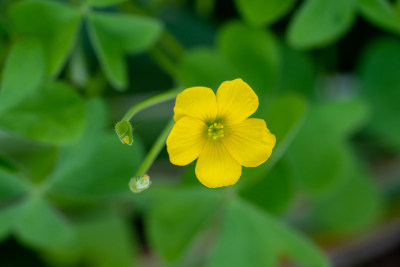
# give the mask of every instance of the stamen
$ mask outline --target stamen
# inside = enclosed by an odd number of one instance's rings
[[[220,123],[213,122],[209,127],[207,131],[209,136],[212,137],[213,140],[216,140],[224,137],[223,125]]]

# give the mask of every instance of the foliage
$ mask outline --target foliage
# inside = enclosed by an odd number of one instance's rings
[[[288,261],[306,266],[331,266],[330,260],[324,250],[380,226],[386,215],[396,213],[378,172],[373,167],[378,163],[398,156],[400,151],[400,39],[400,1],[378,0],[270,0],[193,1],[177,0],[150,1],[128,0],[6,0],[0,2],[0,60],[1,66],[0,109],[0,254],[4,264],[13,266],[12,253],[3,252],[15,241],[18,245],[11,248],[24,262],[23,266],[35,266],[31,254],[44,266],[146,266],[150,261],[156,266],[276,266]],[[156,105],[175,96],[183,87],[206,86],[216,91],[220,83],[242,77],[259,96],[260,105],[254,117],[265,119],[269,129],[278,139],[268,163],[255,168],[245,168],[236,186],[214,190],[203,187],[195,178],[194,163],[183,169],[167,164],[168,156],[162,148],[172,123],[166,123],[173,115],[171,106]],[[149,173],[153,186],[139,194],[130,193],[128,184],[131,177],[142,177],[153,163]],[[118,136],[112,130],[129,106],[145,98],[122,123],[117,124]],[[399,178],[395,177],[392,186],[399,187]]]

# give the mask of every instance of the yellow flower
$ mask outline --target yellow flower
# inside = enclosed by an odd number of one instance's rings
[[[171,163],[181,166],[187,165],[198,158],[195,171],[197,177],[201,183],[210,188],[232,185],[237,182],[241,174],[241,166],[250,167],[255,167],[265,162],[270,156],[276,141],[275,137],[267,128],[265,121],[261,119],[249,118],[258,108],[258,97],[248,84],[240,79],[221,83],[216,94],[209,88],[203,87],[193,87],[186,89],[177,96],[174,111],[175,124],[168,137],[166,143]]]

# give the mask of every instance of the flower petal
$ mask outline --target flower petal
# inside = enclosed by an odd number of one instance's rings
[[[222,140],[222,142],[235,160],[242,165],[246,167],[255,167],[265,162],[270,156],[275,145],[276,139],[274,135],[268,130],[265,121],[261,119],[249,118],[238,124],[229,126],[229,132]]]
[[[201,153],[197,162],[195,171],[197,177],[202,184],[210,188],[214,188],[223,186],[227,186],[235,184],[238,180],[241,174],[241,167],[232,157],[221,142],[208,141],[204,147],[203,151]]]
[[[218,109],[218,113],[217,117],[222,118],[225,123],[232,124],[240,123],[251,115],[257,110],[259,103],[256,93],[252,90],[250,86],[241,79],[234,79],[236,80],[223,82],[218,89],[216,96],[217,98]]]
[[[177,121],[183,117],[188,116],[200,119],[204,122],[212,122],[215,120],[217,113],[217,108],[216,97],[214,93],[210,88],[204,87],[192,87],[185,90],[178,94],[175,105],[174,110],[174,120]]]
[[[169,135],[166,141],[167,149],[170,159],[171,163],[175,165],[183,166],[188,164],[197,158],[202,150],[207,139],[204,135],[204,131],[208,128],[203,122],[198,119],[193,118],[189,117],[184,117],[176,122]]]

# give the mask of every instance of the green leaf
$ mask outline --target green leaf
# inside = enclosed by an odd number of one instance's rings
[[[17,29],[21,33],[38,38],[41,42],[44,48],[47,64],[47,73],[51,76],[56,76],[61,70],[75,42],[77,36],[77,32],[80,20],[80,14],[79,10],[64,4],[58,3],[57,1],[39,0],[29,0],[16,3],[11,8],[9,14],[10,19]]]
[[[325,103],[317,106],[315,110],[312,111],[309,118],[319,129],[320,134],[323,134],[337,140],[345,140],[355,132],[364,126],[370,118],[370,112],[369,108],[364,101],[356,99],[352,100],[342,101],[337,102]]]
[[[58,149],[53,146],[40,145],[30,147],[26,147],[22,155],[18,154],[15,155],[16,159],[24,168],[24,173],[32,182],[37,184],[42,182],[51,173],[53,169],[58,156],[59,156]]]
[[[126,88],[128,82],[127,77],[127,72],[125,58],[125,54],[134,54],[146,51],[155,43],[160,36],[162,31],[162,25],[156,20],[151,18],[131,15],[117,14],[119,15],[96,12],[92,12],[89,17],[88,28],[90,39],[104,71],[111,84],[117,89],[121,90]]]
[[[247,200],[273,214],[280,214],[287,208],[294,196],[294,190],[293,171],[283,159],[279,160],[267,175],[257,183],[242,191],[241,194]]]
[[[74,164],[74,168],[64,168],[60,165],[63,171],[56,171],[50,179],[54,180],[51,184],[52,192],[60,196],[73,196],[74,198],[93,199],[104,198],[116,196],[123,194],[131,194],[128,185],[130,179],[135,173],[144,157],[144,150],[139,138],[135,137],[135,145],[131,146],[125,146],[119,142],[114,133],[104,134],[97,144],[97,149],[86,159],[82,158],[79,164]],[[71,152],[70,156],[75,157]]]
[[[93,6],[94,7],[105,7],[115,5],[127,1],[125,0],[88,0],[89,5]]]
[[[16,219],[19,215],[21,210],[21,205],[19,204],[15,204],[17,205],[11,205],[0,209],[0,243],[4,240],[10,235],[15,224]]]
[[[0,92],[0,113],[1,113],[14,106],[33,94],[39,87],[43,81],[45,70],[44,53],[41,44],[36,39],[28,38],[17,41],[11,50],[6,63],[3,74],[3,79]]]
[[[261,99],[267,92],[271,92],[274,86],[278,69],[279,57],[279,52],[277,43],[274,36],[269,32],[262,29],[258,29],[244,25],[238,22],[230,22],[222,27],[218,36],[218,43],[221,53],[237,75],[248,83]]]
[[[289,93],[282,95],[269,104],[265,111],[261,111],[267,123],[268,129],[277,137],[276,146],[273,152],[273,160],[276,161],[282,156],[289,146],[293,139],[297,134],[303,124],[307,109],[307,103],[303,97],[297,94]]]
[[[51,144],[59,144],[71,141],[78,137],[82,132],[85,113],[83,99],[69,85],[58,82],[53,83],[49,83],[40,88],[38,93],[0,116],[0,127],[23,136]]]
[[[221,228],[221,233],[212,252],[208,266],[213,267],[219,267],[266,266],[274,266],[273,244],[271,244],[268,230],[266,228],[264,215],[251,207],[246,205],[240,201],[235,200],[229,202],[227,209],[225,212]]]
[[[34,197],[27,200],[27,201],[21,209],[21,213],[15,225],[15,232],[18,238],[24,243],[33,247],[37,248],[50,249],[48,250],[66,247],[73,241],[74,235],[74,231],[72,227],[59,212],[54,209],[46,200],[38,197]]]
[[[272,102],[264,105],[268,108],[262,109],[262,108],[257,111],[255,117],[260,117],[265,119],[269,130],[276,136],[276,144],[271,156],[266,163],[256,168],[244,168],[242,176],[246,179],[240,179],[238,183],[241,187],[245,188],[250,185],[257,186],[257,181],[264,179],[269,171],[279,159],[283,156],[303,124],[306,113],[307,104],[303,97],[299,95],[291,93],[287,93],[277,98]]]
[[[299,52],[292,49],[286,46],[282,46],[281,52],[281,62],[278,80],[277,85],[278,91],[283,92],[296,92],[304,95],[311,99],[315,98],[315,91],[317,76],[317,72],[311,57],[307,53],[303,52]]]
[[[400,33],[400,13],[396,13],[395,8],[391,2],[387,0],[358,0],[358,3],[361,14],[364,17],[369,21],[376,26],[396,33]]]
[[[395,12],[396,10],[397,14],[400,14],[400,2],[397,0],[394,4]]]
[[[77,229],[79,238],[79,243],[83,244],[84,257],[90,262],[92,266],[105,267],[112,267],[117,266],[126,267],[133,266],[135,252],[133,240],[134,240],[129,226],[120,216],[110,214],[108,215],[80,222]]]
[[[1,154],[0,155],[0,170],[2,170],[10,172],[14,172],[18,171],[18,167],[15,165],[13,161],[9,159],[5,156]],[[0,138],[1,142],[3,142],[3,138]],[[4,152],[7,154],[6,149]],[[3,144],[1,143],[0,143],[1,146]],[[2,149],[4,149],[3,146]]]
[[[54,164],[58,155],[58,149],[55,147],[35,142],[13,135],[4,135],[0,137],[0,146],[8,158],[3,160],[4,166],[0,154],[0,168],[8,170],[18,175],[25,177],[32,183],[39,183],[48,176],[54,167]]]
[[[289,257],[292,261],[302,264],[306,266],[321,267],[330,265],[324,255],[304,236],[296,232],[269,215],[239,199],[235,199],[228,204],[222,227],[222,232],[220,237],[212,254],[210,266],[278,266],[279,259],[283,256]]]
[[[322,195],[341,184],[345,178],[345,174],[348,167],[348,155],[350,152],[344,144],[338,141],[332,141],[325,137],[317,138],[315,133],[310,133],[310,138],[300,137],[294,142],[287,155],[289,161],[296,174],[296,178],[301,189],[306,191],[309,195]],[[318,149],[314,150],[310,149],[312,147],[317,147]]]
[[[20,196],[28,192],[29,188],[29,185],[27,181],[22,179],[18,173],[9,171],[1,168],[1,163],[0,165],[0,203],[4,200],[5,200],[12,197],[19,196]]]
[[[34,96],[33,96],[0,116],[0,127],[23,136],[33,139],[52,144],[59,144],[71,141],[79,136],[82,132],[84,119],[84,103],[81,97],[77,94],[73,88],[66,84],[58,82],[45,84]]]
[[[211,191],[199,189],[185,189],[183,190],[173,190],[173,192],[157,192],[162,194],[149,210],[150,211],[146,220],[146,224],[148,227],[148,234],[150,242],[154,249],[166,260],[171,262],[176,261],[187,251],[195,238],[204,227],[205,225],[209,223],[214,216],[219,204],[220,199],[219,195]]]
[[[313,195],[324,194],[342,183],[345,178],[345,174],[349,166],[349,156],[351,153],[345,142],[353,132],[365,123],[368,116],[368,111],[364,105],[358,101],[349,101],[345,102],[333,102],[316,105],[310,110],[309,115],[303,127],[291,145],[286,156],[294,170],[300,186],[307,192]]]
[[[197,186],[201,187],[203,186],[197,178],[195,172],[195,167],[197,163],[197,161],[194,161],[185,167],[182,176],[182,185],[185,186]],[[239,181],[240,183],[240,180]]]
[[[211,50],[206,48],[199,48],[190,51],[187,53],[182,62],[179,69],[180,71],[179,73],[183,84],[187,87],[202,85],[216,90],[223,81],[232,80],[238,77],[233,71],[229,64],[225,60],[220,53]]]
[[[267,24],[271,24],[275,22],[281,18],[290,11],[296,1],[297,0],[271,0],[267,1],[261,0],[236,0],[235,2],[238,9],[242,16],[249,22],[254,25],[260,26],[264,26]]]
[[[316,0],[307,0],[302,5],[293,18],[290,23],[287,35],[288,42],[292,47],[307,49],[325,46],[336,41],[348,31],[354,22],[356,14],[356,4],[355,0],[338,0],[334,1]]]
[[[377,220],[382,213],[382,207],[383,201],[382,196],[382,192],[380,192],[376,183],[365,168],[353,157],[349,159],[351,165],[346,174],[345,183],[329,194],[322,195],[314,201],[315,205],[313,209],[311,219],[313,223],[317,223],[325,230],[332,234],[339,233],[357,232],[362,230],[369,226]]]
[[[98,149],[99,144],[102,142],[105,133],[109,118],[108,111],[105,102],[99,98],[93,98],[86,101],[86,110],[85,127],[80,138],[62,147],[59,152],[59,157],[54,170],[46,181],[49,182],[55,177],[64,173],[70,172],[82,165],[83,162],[87,162],[94,154]]]
[[[319,249],[304,235],[298,232],[281,222],[277,219],[265,213],[266,217],[266,222],[265,229],[267,229],[270,241],[274,246],[276,256],[281,257],[283,256],[292,259],[292,261],[299,263],[305,266],[322,267],[326,266],[331,266],[327,258],[320,249]]]
[[[5,24],[5,21],[0,21],[0,62],[4,62],[4,60],[8,53],[8,44],[7,40],[8,34],[8,28]]]
[[[387,145],[390,149],[400,149],[400,124],[397,122],[400,117],[400,111],[399,107],[400,99],[400,43],[398,40],[386,39],[375,41],[366,51],[360,65],[359,72],[361,83],[362,95],[368,102],[371,106],[372,111],[370,124],[369,126],[372,132],[376,134],[380,142]]]
[[[81,216],[75,223],[76,236],[75,241],[67,248],[47,251],[46,258],[51,264],[51,266],[82,266],[105,267],[113,267],[117,266],[126,267],[131,267],[136,266],[135,262],[136,254],[135,238],[128,224],[117,214],[108,210],[101,211],[103,212]]]

